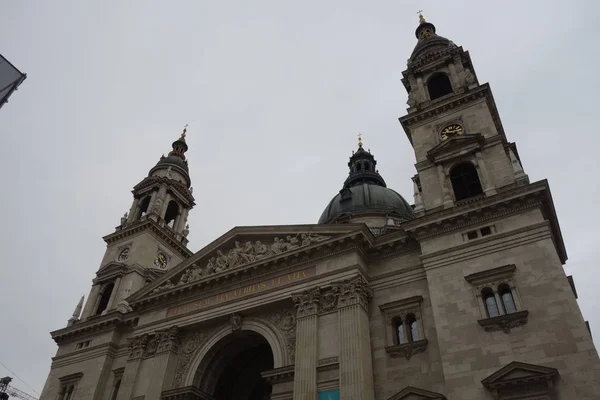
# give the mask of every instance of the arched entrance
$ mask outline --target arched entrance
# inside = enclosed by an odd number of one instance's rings
[[[194,380],[194,385],[217,400],[264,400],[270,398],[271,386],[262,378],[261,373],[274,368],[274,359],[271,347],[266,339],[256,332],[242,330],[233,332],[219,340],[207,353],[198,367]]]

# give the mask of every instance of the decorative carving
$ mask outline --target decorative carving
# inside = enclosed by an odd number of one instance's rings
[[[183,338],[181,342],[180,351],[175,373],[175,387],[182,387],[184,377],[191,361],[194,355],[210,336],[212,332],[207,333],[192,333]]]
[[[241,315],[237,313],[233,313],[230,317],[230,322],[232,330],[233,331],[237,331],[241,330],[242,324],[242,317]]]
[[[216,255],[210,258],[204,268],[194,264],[187,269],[180,278],[176,285],[169,280],[159,287],[154,289],[152,293],[155,294],[172,289],[177,286],[196,281],[210,275],[223,272],[232,268],[236,268],[272,256],[277,255],[329,239],[330,236],[319,235],[312,233],[300,233],[293,237],[288,235],[285,240],[275,236],[271,245],[267,245],[257,240],[254,244],[248,240],[244,245],[238,241],[234,241],[234,247],[224,253],[221,249],[216,251]]]
[[[423,339],[418,341],[410,342],[398,345],[390,346],[385,348],[387,353],[393,358],[404,357],[408,360],[415,354],[419,353],[424,352],[426,348],[428,343],[427,339]]]
[[[128,217],[128,213],[126,212],[123,217],[121,217],[120,223],[121,221],[121,226],[125,225],[127,221]]]
[[[321,294],[319,313],[325,313],[333,311],[336,309],[338,301],[338,293],[332,291]]]
[[[184,237],[187,237],[189,234],[189,224],[186,224],[185,228],[184,228],[182,233]]]
[[[306,290],[298,294],[292,295],[292,299],[297,310],[297,315],[299,318],[317,314],[319,309],[320,297],[321,297],[319,288],[313,288],[315,289]]]
[[[281,310],[267,316],[267,318],[276,324],[282,331],[286,340],[286,347],[290,364],[294,364],[295,360],[296,330],[296,313],[292,310]]]
[[[174,326],[165,330],[157,331],[156,338],[157,336],[157,344],[156,353],[171,351],[175,352],[178,350],[179,338],[179,330],[177,326]]]
[[[478,320],[479,325],[480,325],[488,332],[501,331],[507,334],[510,333],[511,329],[524,325],[528,322],[528,311],[527,310],[509,314],[508,314],[486,319]]]
[[[128,339],[128,345],[130,354],[128,359],[134,359],[142,357],[147,346],[149,338],[147,334],[141,336],[135,337]]]
[[[366,281],[360,276],[359,276],[340,282],[333,286],[333,292],[339,296],[338,301],[338,307],[342,307],[359,304],[366,308],[373,296],[373,292]]]
[[[156,335],[148,335],[148,340],[143,352],[143,358],[153,357],[155,354],[157,349],[158,339]]]
[[[321,366],[337,364],[339,361],[339,360],[338,356],[332,356],[334,357],[330,357],[318,360],[317,362],[317,366]]]
[[[468,85],[472,84],[475,82],[475,78],[470,69],[469,68],[465,68],[465,81],[467,84]]]
[[[159,214],[162,208],[162,205],[163,201],[162,197],[157,197],[155,201],[154,205],[152,209],[152,212],[156,214]]]
[[[407,105],[410,107],[414,107],[416,103],[412,92],[409,92],[408,95]]]

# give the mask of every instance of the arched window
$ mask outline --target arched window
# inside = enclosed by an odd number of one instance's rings
[[[361,171],[362,167],[362,163],[358,162],[356,165],[356,169],[357,171]]]
[[[498,307],[494,293],[492,289],[488,288],[484,288],[482,291],[482,297],[488,317],[493,318],[491,317],[496,317],[500,315]]]
[[[395,331],[396,339],[397,344],[402,344],[407,343],[407,340],[405,332],[404,325],[401,319],[397,318],[394,323],[395,327]]]
[[[476,169],[470,162],[466,162],[454,166],[450,172],[450,177],[456,201],[476,196],[483,193],[482,187]]]
[[[408,314],[406,318],[406,322],[408,326],[409,330],[409,340],[412,342],[420,340],[420,333],[418,323],[416,317],[412,314]]]
[[[430,99],[434,100],[441,97],[454,92],[453,91],[452,86],[449,79],[447,75],[443,73],[437,73],[431,77],[428,81],[427,85],[429,93]]]
[[[113,388],[113,394],[112,392],[111,400],[116,400],[117,398],[117,397],[121,382],[121,379],[118,379],[115,384]]]
[[[509,285],[503,283],[498,288],[498,292],[500,296],[505,313],[508,314],[514,313],[517,311],[514,299]]]
[[[139,208],[139,213],[137,217],[137,219],[138,219],[145,215],[148,211],[148,209],[150,201],[150,196],[146,196],[140,203]]]
[[[100,298],[98,302],[98,306],[95,314],[100,315],[107,307],[114,287],[114,283],[110,283],[104,287],[101,293]]]
[[[174,223],[176,218],[177,217],[179,212],[179,208],[178,204],[174,201],[170,201],[167,208],[164,219],[166,224],[172,228],[174,227]]]

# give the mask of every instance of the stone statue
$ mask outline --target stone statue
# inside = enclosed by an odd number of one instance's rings
[[[254,248],[256,259],[261,259],[267,256],[268,255],[268,251],[267,246],[263,244],[258,239],[255,243]]]
[[[292,237],[288,235],[286,238],[287,239],[286,248],[287,251],[292,250],[293,250],[300,247],[300,243],[296,236],[294,237]]]
[[[171,289],[175,287],[171,280],[167,280],[164,284],[156,288],[152,291],[153,294],[160,293]]]
[[[215,273],[216,268],[217,266],[215,257],[211,257],[208,262],[206,267],[205,268],[205,273],[208,275],[214,273]]]
[[[414,100],[413,93],[411,92],[409,92],[407,101],[407,105],[410,107],[414,107],[416,103],[415,98]]]
[[[278,254],[282,253],[285,249],[283,244],[278,237],[274,237],[274,242],[271,246],[271,250],[273,254]]]
[[[172,179],[172,168],[173,167],[169,166],[166,173],[166,177],[169,179]]]
[[[122,218],[121,216],[121,225],[125,225],[127,221],[128,217],[128,213],[126,212]]]
[[[465,82],[469,85],[474,83],[475,81],[475,80],[474,76],[469,68],[465,68]]]
[[[221,250],[217,250],[217,255],[215,272],[217,273],[226,270],[229,266],[228,260],[227,256],[224,255]]]
[[[244,246],[243,253],[248,260],[248,262],[254,262],[256,258],[255,254],[255,250],[251,242],[247,241]]]
[[[193,187],[190,187],[189,190],[190,194],[193,194]]]
[[[187,237],[189,234],[189,224],[186,224],[185,228],[184,228],[182,233],[184,237]]]
[[[155,201],[154,205],[152,210],[153,210],[154,213],[159,214],[161,210],[163,201],[164,200],[160,197],[158,197]]]

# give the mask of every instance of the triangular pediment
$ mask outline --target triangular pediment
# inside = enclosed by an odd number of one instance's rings
[[[552,380],[559,375],[557,369],[538,365],[524,363],[515,361],[502,368],[483,380],[482,379],[482,384],[484,387],[492,389],[499,386],[519,385],[527,382]]]
[[[389,400],[445,400],[446,398],[444,395],[430,391],[409,386],[392,396]]]
[[[361,236],[370,243],[375,239],[364,224],[340,224],[338,225],[302,225],[239,227],[234,228],[211,243],[127,299],[132,306],[137,302],[161,297],[161,295],[189,289],[216,280],[224,283],[231,276],[237,275],[270,265],[283,262],[294,262],[309,258],[311,252],[346,238]]]
[[[481,148],[483,137],[480,133],[474,134],[465,134],[461,136],[454,136],[440,143],[427,152],[427,158],[434,162],[438,162],[462,156]]]

